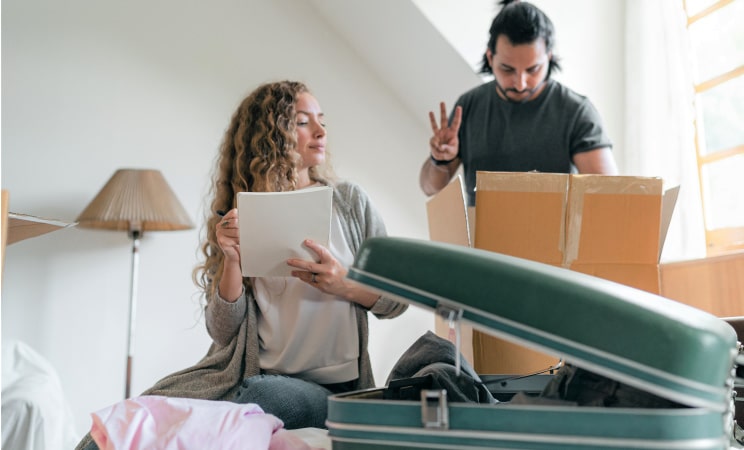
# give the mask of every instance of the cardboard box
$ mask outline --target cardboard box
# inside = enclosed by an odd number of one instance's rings
[[[735,252],[692,260],[669,262],[660,265],[661,290],[662,296],[696,307],[719,317],[744,317],[744,251]]]
[[[474,231],[473,247],[533,260],[607,279],[658,294],[660,290],[659,261],[678,188],[664,192],[661,178],[618,176],[498,172],[476,172],[476,207],[470,218],[475,223],[466,229]],[[557,358],[472,330],[472,350],[466,341],[461,350],[466,357],[472,352],[471,362],[479,373],[529,373],[547,369],[557,363]],[[468,215],[461,219],[465,196],[462,190],[462,180],[458,177],[441,192],[428,201],[427,209],[431,240],[455,243],[464,239],[453,236],[458,229],[462,234],[462,223],[468,224]],[[442,336],[451,338],[451,333],[438,318],[434,330]],[[445,230],[440,222],[445,218],[459,222],[458,228]]]

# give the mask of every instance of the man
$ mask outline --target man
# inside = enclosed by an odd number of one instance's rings
[[[554,34],[552,22],[540,9],[526,2],[501,1],[503,8],[491,23],[490,36],[481,71],[493,73],[495,79],[463,94],[458,100],[448,124],[445,104],[440,102],[440,120],[438,124],[434,112],[429,113],[433,135],[430,140],[430,154],[420,171],[420,186],[427,195],[435,194],[448,184],[462,163],[469,205],[475,205],[475,171],[531,171],[561,173],[577,172],[613,175],[618,172],[611,150],[611,143],[603,128],[599,114],[587,98],[576,93],[550,78],[552,72],[561,68],[553,52]]]

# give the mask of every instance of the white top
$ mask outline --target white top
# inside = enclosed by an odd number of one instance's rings
[[[358,378],[359,337],[354,306],[351,302],[323,292],[294,277],[263,277],[253,279],[254,292],[259,310],[258,324],[261,368],[268,371],[294,376],[321,384],[329,384],[349,381]],[[334,209],[331,221],[330,252],[345,268],[353,264],[353,256],[342,232],[340,220]]]

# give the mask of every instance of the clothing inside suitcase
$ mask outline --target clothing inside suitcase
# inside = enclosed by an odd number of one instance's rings
[[[429,388],[427,378],[395,381],[386,387],[332,396],[329,400],[328,428],[334,449],[393,448],[613,449],[621,448],[676,449],[728,449],[732,444],[733,412],[733,370],[738,347],[735,332],[722,321],[699,310],[628,287],[554,267],[484,251],[426,241],[397,238],[375,238],[365,242],[348,276],[371,288],[426,308],[452,310],[478,329],[568,359],[572,366],[663,400],[661,407],[632,407],[568,406],[561,404],[514,404],[510,392],[497,404],[447,403],[447,392]],[[537,387],[553,381],[551,374],[516,379],[505,375],[483,375],[482,380],[494,391],[506,380],[513,384],[530,380],[534,386],[517,391],[536,398]]]

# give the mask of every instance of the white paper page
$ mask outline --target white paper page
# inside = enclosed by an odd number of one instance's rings
[[[326,186],[302,189],[296,191],[263,193],[243,192],[237,194],[238,214],[240,230],[240,240],[241,262],[243,276],[250,277],[288,276],[293,269],[285,263],[287,259],[296,258],[312,261],[316,260],[316,255],[301,244],[306,239],[310,239],[326,247],[329,247],[332,200],[333,188]]]

